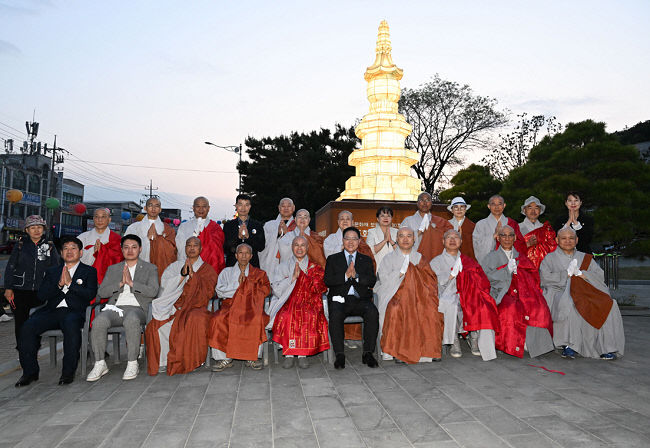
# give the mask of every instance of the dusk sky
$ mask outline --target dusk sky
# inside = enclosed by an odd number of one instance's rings
[[[415,88],[438,73],[442,78],[469,84],[477,94],[496,97],[500,108],[516,113],[555,115],[560,123],[590,119],[606,122],[609,132],[650,119],[650,32],[650,1],[557,1],[535,2],[509,1],[240,1],[92,1],[0,0],[0,139],[25,140],[25,121],[32,119],[33,110],[40,125],[39,140],[51,144],[56,133],[57,143],[72,153],[64,165],[66,176],[86,184],[86,200],[139,199],[150,179],[159,189],[164,207],[182,208],[187,216],[193,196],[204,195],[211,199],[213,218],[232,214],[237,184],[236,155],[204,144],[206,140],[222,145],[239,145],[248,135],[259,138],[297,131],[309,131],[338,124],[350,125],[368,111],[363,72],[373,61],[378,24],[383,18],[389,22],[395,63],[405,71],[401,87]],[[159,169],[83,163],[78,160],[167,168]]]

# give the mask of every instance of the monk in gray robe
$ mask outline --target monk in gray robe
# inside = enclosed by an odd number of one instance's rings
[[[526,349],[532,358],[551,351],[554,347],[552,337],[553,326],[550,311],[541,290],[538,269],[526,256],[514,249],[515,231],[509,226],[503,226],[499,233],[500,247],[487,255],[483,260],[482,266],[490,282],[491,288],[490,294],[496,300],[499,317],[500,327],[496,334],[495,346],[499,350],[516,357],[522,358]]]
[[[472,354],[479,356],[485,361],[496,358],[495,341],[495,331],[498,327],[498,317],[496,303],[490,295],[490,283],[479,264],[471,258],[460,253],[460,249],[462,242],[461,234],[456,230],[450,229],[443,236],[444,251],[440,255],[431,260],[430,265],[437,277],[438,283],[439,311],[444,314],[444,322],[443,345],[452,344],[450,352],[452,357],[461,357],[462,355],[458,333],[470,332],[469,343]]]
[[[414,230],[415,234],[415,249],[423,254],[426,258],[430,260],[442,252],[441,238],[446,230],[453,228],[450,222],[445,219],[431,213],[432,203],[432,196],[427,192],[422,192],[418,197],[416,213],[404,219],[399,227],[408,227]]]
[[[381,334],[381,345],[384,360],[396,359],[407,363],[430,362],[441,357],[443,322],[443,316],[438,310],[437,279],[423,255],[413,249],[415,237],[413,229],[402,227],[397,234],[397,249],[384,257],[378,269],[377,280],[374,290],[378,297],[378,306]]]
[[[265,248],[259,252],[260,268],[266,272],[268,276],[272,275],[275,268],[280,263],[279,252],[279,242],[285,235],[295,229],[296,225],[293,215],[295,208],[293,200],[285,197],[280,200],[278,207],[279,213],[275,219],[269,221],[264,224],[265,243]]]
[[[514,229],[517,239],[515,247],[520,253],[526,253],[526,246],[524,238],[520,231],[518,223],[512,219],[507,217],[503,214],[506,204],[502,196],[498,195],[493,195],[488,202],[489,216],[477,222],[472,237],[475,256],[477,260],[480,264],[485,256],[497,247],[498,234],[503,226],[508,225]]]
[[[624,333],[621,315],[616,301],[610,298],[608,287],[604,282],[604,273],[592,256],[576,250],[578,239],[574,229],[564,228],[558,232],[558,248],[544,258],[540,267],[541,285],[553,318],[553,337],[555,345],[563,348],[562,357],[573,359],[578,354],[584,357],[599,358],[606,360],[614,360],[619,355],[624,355]]]

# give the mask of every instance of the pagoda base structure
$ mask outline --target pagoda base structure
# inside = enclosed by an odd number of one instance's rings
[[[345,200],[331,201],[321,208],[316,213],[316,230],[319,235],[325,237],[338,230],[338,214],[344,210],[350,211],[353,215],[353,225],[359,229],[363,238],[366,238],[369,230],[375,227],[377,222],[376,215],[376,211],[381,207],[386,206],[391,208],[394,212],[393,219],[393,227],[398,228],[401,223],[405,218],[414,214],[417,210],[416,201],[367,200],[343,199]],[[447,209],[445,204],[433,204],[430,212],[445,219],[451,219],[452,215]]]

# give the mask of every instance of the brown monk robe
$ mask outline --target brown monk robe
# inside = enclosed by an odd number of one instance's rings
[[[476,259],[473,246],[472,237],[475,227],[475,223],[467,218],[465,219],[460,227],[460,231],[462,238],[460,253],[475,260]]]
[[[443,236],[446,231],[453,228],[450,222],[438,216],[430,214],[431,223],[421,235],[417,251],[423,255],[425,259],[429,261],[441,254],[444,248],[443,243]],[[417,231],[417,228],[412,230]]]
[[[150,240],[150,262],[157,266],[160,279],[164,270],[177,259],[177,251],[175,239],[176,234],[173,228],[168,223],[164,223],[164,230],[162,235],[155,236],[153,240]]]
[[[167,374],[187,373],[200,366],[205,360],[208,347],[208,330],[210,314],[207,310],[207,304],[214,294],[218,276],[212,267],[200,258],[201,242],[197,237],[189,237],[186,243],[185,252],[187,257],[185,261],[177,261],[168,266],[162,277],[159,297],[152,301],[153,318],[146,327],[146,336],[148,372],[151,376],[157,374],[160,368],[166,366]]]
[[[219,310],[210,318],[209,335],[209,345],[225,354],[227,359],[254,360],[258,359],[259,348],[267,339],[265,328],[269,321],[269,317],[264,311],[264,302],[270,291],[270,283],[266,273],[260,269],[254,267],[249,263],[252,256],[251,248],[247,245],[242,244],[237,247],[236,254],[237,264],[231,267],[227,267],[220,273],[216,289],[218,297],[223,299]]]
[[[423,255],[412,249],[415,241],[413,229],[405,227],[398,231],[397,241],[398,249],[384,257],[378,271],[378,282],[375,288],[379,301],[380,324],[382,329],[381,347],[385,360],[387,354],[407,363],[414,363],[430,361],[441,357],[443,326],[443,314],[438,311],[437,278]]]

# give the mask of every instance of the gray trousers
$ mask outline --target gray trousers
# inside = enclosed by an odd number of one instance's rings
[[[128,361],[136,361],[138,357],[139,353],[142,324],[146,323],[146,315],[142,308],[138,306],[120,306],[119,308],[123,310],[123,317],[120,317],[118,313],[112,310],[102,311],[96,316],[92,323],[91,335],[91,343],[94,355],[96,360],[103,360],[107,343],[107,329],[114,326],[124,326],[126,338],[127,351]]]

